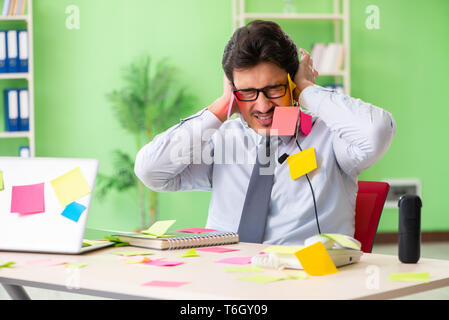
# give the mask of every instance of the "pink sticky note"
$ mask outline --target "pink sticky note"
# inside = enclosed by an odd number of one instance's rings
[[[44,189],[44,183],[37,184],[20,186],[12,186],[11,207],[10,213],[18,213],[22,215],[33,214],[45,212]]]
[[[312,123],[312,116],[304,113],[305,112],[300,111],[300,127],[301,131],[304,135],[308,135],[311,131]]]
[[[189,282],[170,281],[159,281],[155,280],[153,281],[152,281],[142,284],[142,286],[151,286],[168,287],[179,287],[191,283]]]
[[[230,117],[231,112],[234,100],[234,94],[231,94],[230,102],[229,102],[227,114],[227,119],[231,118]]]
[[[195,250],[199,251],[212,252],[218,253],[222,253],[235,251],[239,251],[241,249],[234,249],[219,247],[207,247],[203,248],[199,248]]]
[[[188,233],[204,233],[208,232],[217,231],[213,229],[199,228],[185,228],[183,229],[178,229],[176,230],[181,232]]]
[[[170,267],[180,265],[185,263],[186,262],[178,261],[166,261],[162,259],[155,259],[157,260],[153,260],[141,262],[144,264],[158,266],[163,266]]]
[[[225,258],[214,262],[218,263],[235,264],[240,265],[251,264],[251,258],[253,257],[232,257],[228,258]]]
[[[271,127],[270,134],[274,135],[285,136],[291,136],[295,134],[298,117],[299,107],[276,107],[274,111],[273,120]]]

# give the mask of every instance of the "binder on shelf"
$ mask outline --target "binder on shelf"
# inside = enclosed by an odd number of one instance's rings
[[[7,42],[6,40],[7,48],[7,69],[9,73],[13,73],[18,72],[18,60],[19,60],[18,56],[17,35],[17,30],[8,30],[6,32],[7,37],[6,35]]]
[[[7,16],[9,11],[10,5],[10,0],[5,0],[3,5],[2,16]]]
[[[6,45],[6,31],[2,31],[4,30],[0,31],[0,73],[6,73],[7,71],[7,67],[6,60],[7,56]]]
[[[19,131],[29,131],[29,98],[28,89],[19,89],[18,92],[19,117],[19,125],[18,127]]]
[[[18,95],[18,91],[15,89],[7,89],[4,91],[5,103],[5,117],[6,131],[19,131],[19,112]]]
[[[8,16],[11,16],[15,14],[15,12],[17,4],[17,0],[10,0],[10,4],[8,12]]]
[[[18,72],[28,72],[28,61],[29,57],[28,42],[28,31],[26,30],[18,30],[18,51],[19,61]]]
[[[20,146],[19,149],[19,157],[26,157],[26,158],[30,157],[30,150],[29,146]]]
[[[25,4],[27,0],[17,0],[17,5],[15,14],[18,15],[22,15],[24,14]]]

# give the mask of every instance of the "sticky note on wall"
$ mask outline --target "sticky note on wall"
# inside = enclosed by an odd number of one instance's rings
[[[73,202],[90,193],[91,190],[81,171],[80,167],[78,167],[55,179],[50,182],[62,207],[64,207]]]
[[[294,180],[311,171],[317,168],[317,164],[316,159],[315,152],[313,147],[307,149],[293,155],[287,157],[287,162],[289,167],[291,179]]]
[[[331,274],[339,272],[323,244],[324,243],[318,242],[316,243],[296,252],[295,255],[298,259],[300,261],[301,265],[306,273],[313,276],[318,276]]]

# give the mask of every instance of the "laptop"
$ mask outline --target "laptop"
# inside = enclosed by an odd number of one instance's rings
[[[0,250],[14,251],[41,252],[69,254],[78,254],[110,246],[114,244],[109,241],[90,245],[83,244],[83,239],[90,206],[98,169],[98,160],[94,159],[59,158],[42,158],[0,157]]]

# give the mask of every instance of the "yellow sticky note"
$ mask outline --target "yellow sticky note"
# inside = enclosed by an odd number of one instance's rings
[[[317,165],[314,148],[311,147],[293,155],[287,157],[287,160],[289,167],[291,179],[294,180],[304,175],[317,168]]]
[[[348,237],[344,236],[346,235],[338,234],[321,234],[321,236],[323,236],[335,241],[336,242],[342,246],[346,248],[354,249],[355,250],[359,250],[361,249],[359,245]]]
[[[132,257],[134,258],[130,258],[125,261],[126,264],[136,264],[143,263],[151,260],[147,257]]]
[[[80,167],[78,167],[55,179],[50,182],[62,207],[64,207],[69,204],[73,202],[90,193],[91,190],[81,171]]]
[[[290,76],[290,74],[288,74],[288,83],[291,95],[291,103],[293,106],[293,92],[296,87],[296,85],[292,80]]]
[[[284,277],[277,277],[269,276],[261,274],[256,274],[254,275],[236,278],[238,280],[248,281],[252,282],[263,283],[273,282],[275,281],[284,280]]]
[[[3,174],[1,170],[0,171],[0,191],[4,190]]]
[[[161,221],[157,221],[146,230],[142,231],[142,233],[149,234],[153,235],[160,236],[164,235],[167,231],[176,221],[177,220],[165,220]]]
[[[390,278],[389,280],[393,282],[428,282],[430,277],[430,276],[429,272],[424,272],[420,273],[394,273],[390,274]]]
[[[264,252],[269,253],[274,253],[284,255],[292,255],[296,252],[304,248],[304,246],[289,246],[277,245],[273,245],[263,249]]]
[[[318,242],[316,243],[296,252],[295,255],[297,257],[306,273],[313,276],[326,275],[335,273],[339,272],[332,260],[322,242]]]
[[[180,255],[180,257],[199,257],[198,253],[193,249],[190,250]]]

